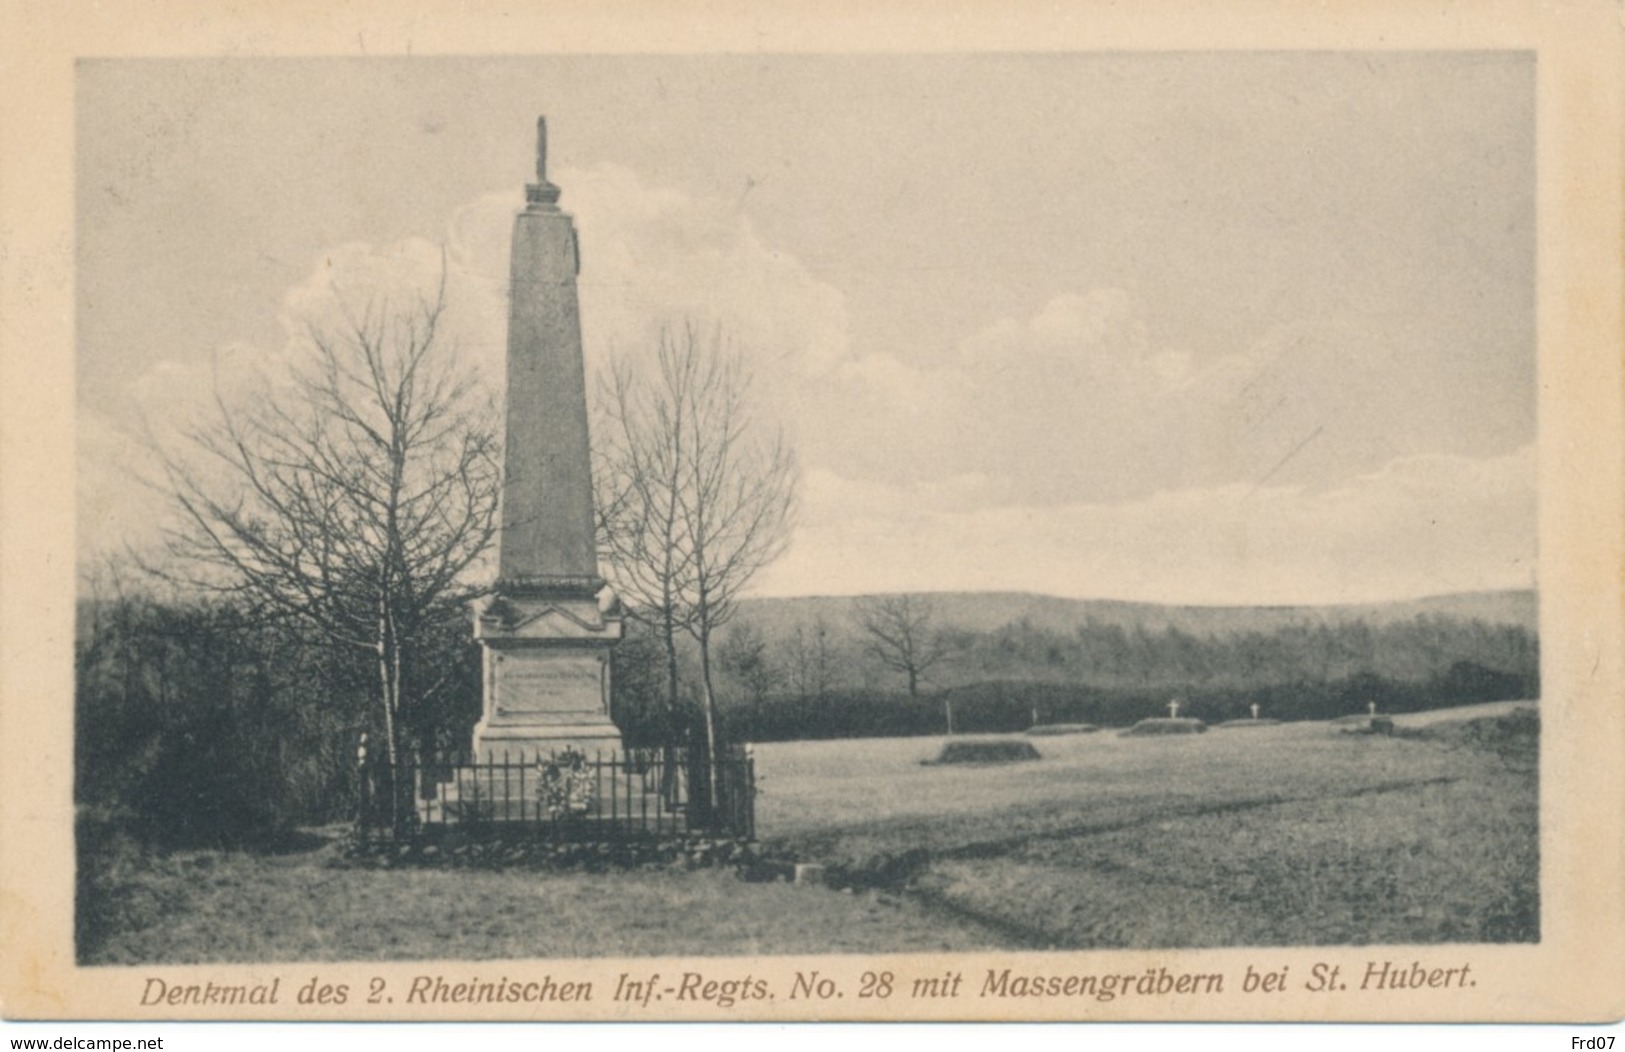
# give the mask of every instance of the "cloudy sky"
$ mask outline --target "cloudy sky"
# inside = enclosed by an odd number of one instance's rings
[[[838,594],[917,589],[1015,589],[1074,596],[1212,603],[1363,601],[1535,583],[1534,64],[1526,54],[1317,54],[88,61],[78,71],[79,557],[150,538],[162,502],[135,482],[147,469],[136,436],[191,412],[214,385],[250,392],[294,352],[291,336],[339,295],[429,282],[445,252],[456,346],[480,373],[501,380],[508,233],[532,167],[534,117],[550,119],[550,173],[581,232],[583,327],[589,364],[645,347],[661,325],[689,316],[719,321],[751,359],[764,412],[782,421],[801,455],[804,503],[791,551],[759,581],[762,594]]]

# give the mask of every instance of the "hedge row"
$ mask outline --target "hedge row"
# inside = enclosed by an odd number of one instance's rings
[[[961,733],[1005,733],[1022,731],[1035,724],[1082,723],[1124,728],[1144,719],[1168,716],[1168,701],[1179,699],[1179,715],[1212,724],[1252,716],[1252,704],[1258,704],[1260,717],[1284,721],[1329,719],[1365,712],[1373,702],[1381,712],[1400,713],[1538,696],[1538,684],[1528,678],[1461,661],[1443,675],[1414,684],[1363,674],[1332,682],[1282,683],[1251,689],[1126,690],[1092,686],[1026,682],[985,682],[910,697],[869,691],[835,692],[821,699],[778,696],[724,712],[723,728],[731,740],[768,741],[944,734],[951,710],[954,730]]]

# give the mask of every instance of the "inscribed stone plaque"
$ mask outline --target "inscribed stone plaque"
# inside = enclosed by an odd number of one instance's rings
[[[576,654],[540,650],[536,651],[511,651],[497,656],[496,677],[496,709],[499,714],[510,715],[533,713],[598,712],[602,710],[602,686],[603,662],[597,654]]]

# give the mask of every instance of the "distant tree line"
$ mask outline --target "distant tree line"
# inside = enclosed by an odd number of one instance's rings
[[[761,705],[727,710],[723,722],[732,738],[762,741],[943,734],[946,712],[951,712],[956,733],[994,733],[1022,731],[1036,723],[1085,723],[1103,727],[1124,727],[1141,719],[1168,715],[1167,702],[1177,696],[1181,714],[1211,723],[1250,717],[1252,703],[1260,706],[1260,716],[1283,720],[1318,720],[1365,712],[1372,702],[1384,713],[1399,713],[1534,696],[1526,678],[1461,660],[1440,674],[1418,682],[1401,682],[1365,673],[1335,681],[1268,684],[1253,688],[1215,688],[1156,692],[1081,684],[1027,681],[989,681],[948,688],[912,698],[905,693],[857,689],[831,695],[822,706],[810,707],[791,697],[773,698]]]
[[[946,630],[942,678],[946,683],[985,679],[1015,679],[1088,683],[1118,688],[1179,689],[1192,691],[1247,690],[1283,683],[1331,683],[1364,674],[1405,684],[1427,681],[1461,660],[1524,677],[1534,691],[1540,663],[1536,635],[1521,627],[1425,613],[1414,618],[1377,625],[1359,619],[1333,623],[1293,623],[1277,629],[1200,636],[1173,626],[1158,630],[1087,620],[1070,633],[1051,632],[1020,621],[988,634]]]
[[[1213,722],[1250,716],[1255,703],[1264,717],[1284,720],[1324,719],[1368,711],[1403,712],[1539,695],[1538,637],[1521,626],[1432,614],[1375,625],[1364,620],[1290,624],[1272,630],[1200,635],[1172,626],[1156,629],[1087,620],[1069,634],[1018,621],[991,632],[935,625],[917,597],[914,607],[880,612],[874,600],[855,600],[850,624],[833,629],[822,620],[773,641],[744,624],[745,645],[727,640],[722,653],[748,655],[743,664],[730,664],[723,719],[729,737],[762,740],[944,733],[1012,731],[1040,722],[1083,722],[1115,727],[1167,713],[1167,702],[1178,699],[1181,714]],[[816,633],[833,676],[822,681],[815,697],[798,671],[805,663],[806,638]],[[899,623],[910,618],[920,637],[908,642]]]

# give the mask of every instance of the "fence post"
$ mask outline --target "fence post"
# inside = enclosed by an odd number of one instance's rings
[[[746,790],[744,799],[746,840],[754,842],[756,838],[754,822],[755,812],[756,781],[754,767],[754,753],[753,746],[747,742],[744,756]]]
[[[410,750],[403,750],[400,754],[400,769],[391,769],[392,819],[392,835],[396,843],[413,836],[416,828],[419,772],[418,747],[415,743]]]
[[[370,805],[368,759],[368,735],[363,731],[359,736],[356,752],[357,794],[356,824],[358,841],[364,845],[368,836],[369,809]]]

